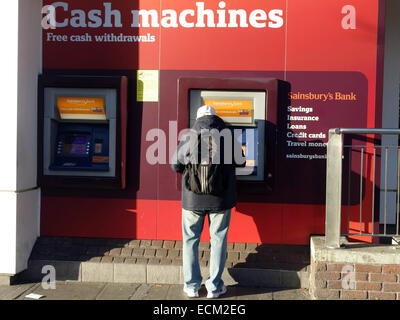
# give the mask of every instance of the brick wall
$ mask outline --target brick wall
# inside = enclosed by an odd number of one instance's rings
[[[361,264],[335,263],[315,261],[313,258],[311,262],[310,287],[310,293],[313,299],[345,299],[396,300],[400,300],[400,265]]]

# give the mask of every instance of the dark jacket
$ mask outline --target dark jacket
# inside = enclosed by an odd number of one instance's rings
[[[185,182],[187,173],[182,154],[186,152],[178,152],[185,145],[181,142],[178,147],[176,155],[178,154],[176,161],[172,161],[171,168],[178,173],[183,173],[182,178],[182,207],[187,210],[196,211],[205,211],[203,210],[220,211],[230,209],[236,205],[236,182],[235,167],[240,166],[242,167],[246,164],[239,165],[235,163],[233,153],[232,156],[233,161],[232,164],[223,164],[224,168],[224,179],[227,186],[223,194],[219,196],[211,195],[197,194],[189,190]],[[222,130],[228,127],[219,116],[209,116],[204,116],[196,120],[192,128],[194,130],[200,135],[201,129],[215,129]],[[225,153],[223,150],[224,147],[223,142],[221,142],[221,154]],[[233,139],[233,143],[238,143]]]

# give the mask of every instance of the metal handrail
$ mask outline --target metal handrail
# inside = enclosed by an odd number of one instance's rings
[[[333,130],[335,134],[400,134],[400,129],[387,129],[381,128],[383,129],[366,128],[362,129],[358,128],[336,128],[334,129],[330,129],[329,131]]]
[[[400,135],[400,129],[384,129],[362,128],[335,128],[329,130],[329,138],[327,146],[327,163],[326,198],[326,210],[325,233],[325,245],[329,248],[339,248],[340,246],[341,227],[342,189],[342,162],[344,146],[343,143],[343,134],[357,134]],[[360,182],[362,185],[362,174],[361,172]],[[360,217],[362,208],[360,206]],[[378,236],[382,234],[372,234]],[[374,172],[375,170],[375,161],[374,163]],[[374,184],[375,182],[375,174],[374,176]]]

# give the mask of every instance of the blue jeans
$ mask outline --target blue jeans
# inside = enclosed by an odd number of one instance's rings
[[[202,280],[198,258],[198,248],[203,227],[205,217],[208,216],[209,223],[211,248],[209,265],[210,275],[205,284],[208,292],[214,292],[220,289],[224,284],[221,278],[224,269],[226,258],[227,236],[231,215],[231,209],[216,212],[210,211],[191,211],[182,209],[183,252],[183,262],[184,284],[185,288],[196,290],[200,288]]]

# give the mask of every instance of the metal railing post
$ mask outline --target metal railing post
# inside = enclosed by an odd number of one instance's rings
[[[340,248],[341,220],[341,204],[342,182],[342,160],[343,144],[341,130],[329,129],[329,139],[327,147],[327,168],[326,191],[326,210],[325,233],[325,244],[327,248]]]
[[[351,142],[349,146],[343,144],[343,135],[348,134],[382,135],[396,135],[400,138],[400,129],[352,128],[336,128],[329,130],[329,139],[327,147],[326,202],[325,243],[326,248],[340,248],[340,236],[361,236],[384,237],[388,236],[387,231],[387,216],[388,207],[387,203],[388,179],[389,174],[394,175],[395,173],[388,173],[388,148],[395,148],[397,151],[397,160],[398,164],[397,179],[397,200],[395,212],[396,218],[396,232],[391,236],[400,236],[400,168],[400,149],[397,143],[387,146],[381,145],[378,139],[378,146],[373,139],[371,144],[355,146]],[[351,167],[352,147],[361,148],[360,154],[361,158],[360,171],[360,217],[359,215],[360,231],[357,233],[351,233],[349,228],[350,224],[350,199],[351,193],[350,185],[352,169]],[[367,174],[364,178],[364,151],[368,148],[373,148],[373,157],[372,198],[372,233],[368,232],[362,233],[363,204],[363,178],[366,184],[372,182],[368,180]],[[383,210],[380,211],[380,216],[384,219],[383,223],[384,233],[375,233],[374,227],[375,219],[375,205],[376,171],[376,158],[380,157],[383,162],[383,155],[385,155],[384,168],[384,197]],[[348,177],[349,181],[348,186],[348,233],[341,233],[342,170],[343,162],[344,148],[349,148],[348,160],[349,164]],[[375,152],[378,147],[380,150],[379,155]],[[366,151],[365,158],[369,154]]]

